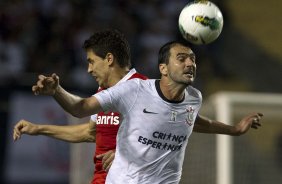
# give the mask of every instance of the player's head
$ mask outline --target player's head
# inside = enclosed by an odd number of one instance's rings
[[[105,88],[110,87],[109,82],[112,78],[114,72],[119,71],[126,70],[131,67],[130,58],[130,48],[128,42],[123,34],[116,30],[106,30],[104,31],[96,32],[88,39],[84,43],[83,47],[87,53],[87,60],[89,64],[88,67],[88,71],[92,76],[96,78],[96,80],[100,86]]]
[[[108,30],[100,31],[93,34],[89,39],[85,40],[83,47],[86,50],[91,50],[98,56],[102,58],[104,58],[110,53],[114,56],[116,61],[119,65],[122,68],[126,67],[130,68],[131,65],[130,60],[130,48],[129,44],[127,40],[123,34],[117,30],[112,30]]]
[[[160,48],[158,57],[159,67],[162,77],[174,82],[186,85],[190,85],[194,80],[196,76],[196,70],[195,55],[191,48],[188,44],[184,42],[173,41],[167,43]]]

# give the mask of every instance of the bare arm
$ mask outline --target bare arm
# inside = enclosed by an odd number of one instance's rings
[[[82,118],[88,116],[92,114],[96,114],[97,112],[102,111],[102,109],[99,103],[95,97],[83,98],[80,97],[72,94],[63,89],[59,84],[59,78],[56,74],[52,74],[52,76],[51,77],[47,77],[42,75],[39,75],[38,79],[37,84],[32,87],[32,90],[36,96],[40,94],[53,96],[54,98],[60,105],[63,109],[71,114],[76,117]]]
[[[103,110],[100,105],[96,98],[93,96],[92,96],[88,98],[82,98],[78,96],[72,94],[66,91],[60,86],[58,86],[58,87],[55,94],[53,95],[54,99],[58,102],[63,109],[71,114],[76,117],[80,118],[92,115],[93,114],[95,114]]]
[[[96,130],[96,123],[90,120],[89,122],[83,124],[75,125],[67,125],[63,126],[51,125],[46,125],[34,124],[30,122],[25,120],[21,120],[16,124],[14,128],[13,137],[14,141],[19,140],[22,134],[35,135],[43,135],[57,139],[65,141],[74,143],[83,142],[95,142]]]
[[[201,133],[224,134],[234,136],[238,136],[243,134],[245,133],[251,128],[257,129],[261,125],[260,120],[262,118],[263,114],[259,113],[252,113],[242,118],[240,122],[234,125],[235,126],[225,124],[221,122],[209,119],[200,115],[197,117],[193,131]]]

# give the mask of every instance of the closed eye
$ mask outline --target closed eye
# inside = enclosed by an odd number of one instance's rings
[[[93,64],[94,62],[94,60],[93,60],[89,58],[88,57],[87,61],[89,64]]]
[[[196,59],[196,58],[194,53],[189,54],[185,53],[180,53],[178,54],[177,55],[177,60],[181,61],[179,62],[183,62],[188,58],[190,58],[194,64]]]

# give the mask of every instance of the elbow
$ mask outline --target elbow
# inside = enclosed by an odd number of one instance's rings
[[[73,108],[72,107],[71,111],[68,112],[73,116],[77,118],[83,118],[88,116],[85,111],[84,111],[82,106],[77,106]]]
[[[71,113],[74,117],[78,118],[82,118],[90,116],[92,114],[91,109],[91,108],[88,103],[87,100],[83,99],[72,108]]]

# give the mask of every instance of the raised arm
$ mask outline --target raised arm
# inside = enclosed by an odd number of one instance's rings
[[[242,118],[240,122],[234,125],[235,126],[225,124],[221,122],[209,119],[200,115],[198,115],[198,116],[195,123],[193,131],[201,133],[221,134],[231,135],[232,136],[238,136],[244,134],[251,128],[257,129],[261,125],[260,121],[264,114],[260,113],[252,113]]]
[[[60,105],[63,109],[73,115],[73,116],[81,118],[95,114],[100,111],[102,111],[102,109],[99,103],[95,97],[83,98],[80,97],[72,94],[68,92],[61,87],[59,83],[59,78],[56,74],[52,74],[52,76],[51,77],[47,77],[43,75],[39,75],[38,79],[37,84],[32,87],[32,91],[33,91],[35,95],[48,95],[53,96],[53,97]]]
[[[96,123],[90,120],[90,121],[83,124],[75,125],[66,125],[62,126],[54,125],[48,125],[34,124],[28,121],[24,120],[20,120],[15,126],[14,128],[13,137],[14,141],[19,140],[22,134],[33,135],[43,135],[54,138],[56,139],[74,143],[83,142],[95,142],[96,130]]]

